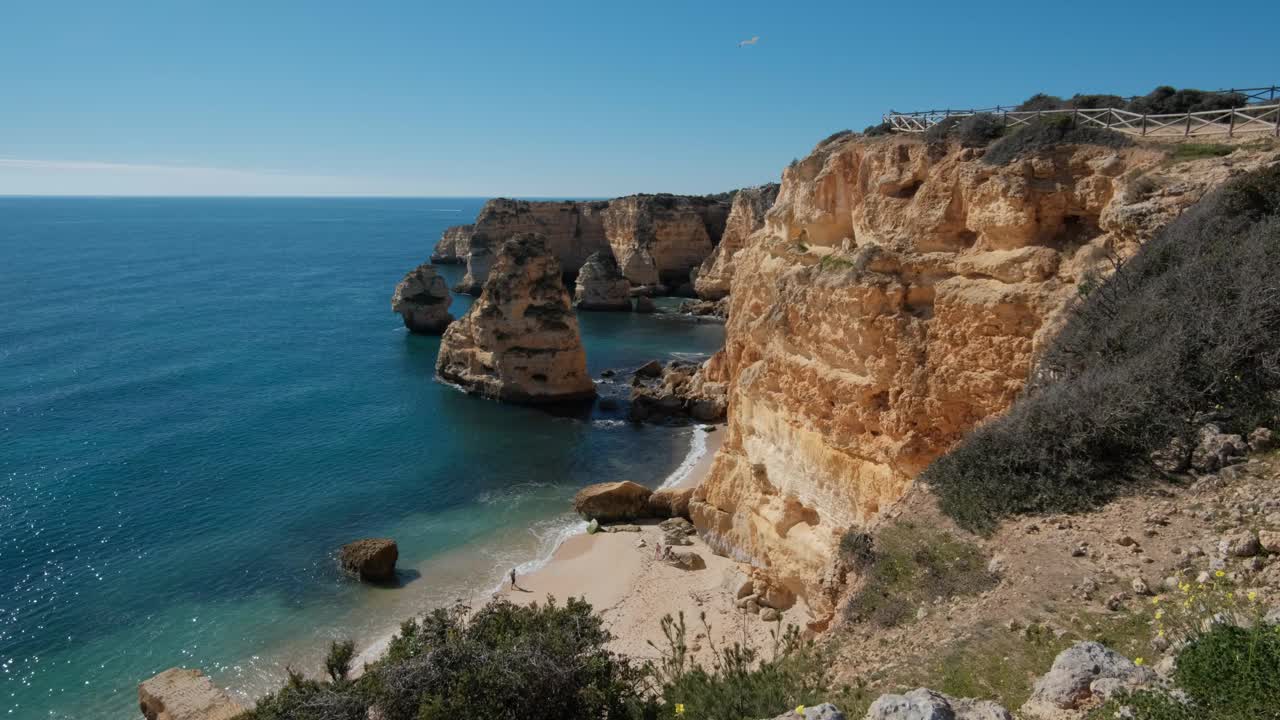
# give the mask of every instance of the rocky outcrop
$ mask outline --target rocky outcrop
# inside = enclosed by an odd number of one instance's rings
[[[140,711],[147,720],[230,720],[246,710],[236,703],[199,670],[192,669],[170,668],[139,684],[138,691]]]
[[[676,360],[663,367],[651,363],[641,367],[633,377],[629,418],[635,422],[660,422],[681,419],[691,419],[700,422],[718,422],[724,420],[727,404],[727,387],[725,383],[708,379],[704,366],[692,362]]]
[[[605,234],[623,275],[633,284],[643,286],[662,286],[673,289],[688,282],[690,270],[700,265],[723,235],[729,212],[728,196],[689,197],[662,194],[627,196],[610,201],[603,216]]]
[[[433,250],[430,262],[436,264],[464,264],[469,253],[471,238],[474,233],[475,225],[461,225],[447,228]]]
[[[408,273],[396,288],[391,302],[392,310],[400,314],[406,327],[412,332],[426,334],[440,334],[454,318],[449,312],[451,297],[447,284],[430,263],[421,265]]]
[[[443,336],[437,362],[438,376],[471,392],[502,401],[531,404],[573,402],[595,398],[595,386],[587,373],[585,356],[576,319],[562,281],[560,267],[539,234],[521,234],[504,243],[477,301],[461,319],[451,324]]]
[[[834,705],[830,703],[823,703],[819,705],[805,707],[801,706],[776,717],[772,720],[846,720],[846,716]]]
[[[604,251],[594,253],[588,257],[577,275],[575,294],[575,306],[582,310],[611,311],[631,311],[630,284],[620,273],[616,262],[611,253]]]
[[[395,579],[395,568],[398,557],[398,547],[395,541],[387,538],[370,538],[358,540],[347,544],[340,549],[339,556],[340,564],[346,571],[358,576],[363,580],[375,582],[387,582]]]
[[[699,297],[709,300],[718,300],[728,295],[733,272],[734,257],[747,243],[752,234],[763,228],[766,214],[776,200],[780,187],[776,182],[766,185],[738,190],[735,194],[722,237],[712,254],[703,261],[695,276],[694,287]]]
[[[537,233],[543,236],[547,247],[568,277],[576,272],[593,253],[609,250],[603,224],[603,214],[608,205],[608,201],[528,201],[500,198],[487,201],[477,216],[474,226],[472,243],[479,239],[496,248],[512,236],[524,233]]]
[[[652,491],[642,485],[629,481],[622,481],[595,484],[582,488],[574,497],[572,509],[585,519],[609,522],[646,518],[651,516],[649,501]]]
[[[488,238],[473,238],[470,249],[465,261],[467,267],[467,271],[462,280],[455,286],[454,291],[459,293],[479,296],[489,275],[495,257]]]
[[[679,517],[688,518],[689,508],[689,503],[692,497],[693,491],[692,487],[684,488],[664,488],[654,491],[649,497],[647,502],[649,509],[650,516],[660,518],[672,518]]]
[[[1062,716],[1062,712],[1096,706],[1121,690],[1133,690],[1153,683],[1156,679],[1155,673],[1096,642],[1079,642],[1058,655],[1049,671],[1035,683],[1031,697],[1019,710],[1024,717],[1053,720]]]
[[[1005,708],[991,701],[953,698],[926,688],[918,688],[904,694],[883,694],[870,706],[865,720],[1012,720],[1012,716]]]
[[[1106,273],[1113,259],[1128,256],[1155,230],[1236,170],[1215,161],[1165,165],[1163,152],[1138,146],[1121,150],[1092,146],[1053,147],[1002,166],[981,162],[981,149],[930,147],[916,138],[847,136],[825,144],[784,172],[782,187],[761,231],[735,255],[725,350],[712,361],[720,370],[707,378],[728,382],[728,426],[725,441],[690,507],[703,538],[720,552],[757,563],[804,598],[819,619],[832,615],[839,575],[831,565],[843,530],[871,525],[883,509],[903,496],[916,474],[982,420],[1005,410],[1022,389],[1036,351],[1052,336],[1082,280]],[[1150,193],[1129,191],[1143,177],[1159,189]]]

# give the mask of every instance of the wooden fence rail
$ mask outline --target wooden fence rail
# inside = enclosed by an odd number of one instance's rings
[[[907,113],[890,112],[882,117],[895,132],[920,133],[948,118],[985,114],[997,116],[1005,126],[1014,127],[1025,125],[1044,117],[1071,117],[1076,124],[1102,127],[1133,136],[1165,138],[1238,135],[1264,133],[1280,137],[1280,87],[1222,91],[1241,94],[1253,103],[1230,109],[1168,114],[1140,114],[1117,108],[1075,109],[1071,108],[1050,110],[1022,111],[1004,107],[962,110],[935,110]]]

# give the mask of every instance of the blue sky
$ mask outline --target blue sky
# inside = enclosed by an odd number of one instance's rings
[[[1280,2],[1236,0],[1227,16],[1215,17],[1212,4],[1182,2],[820,2],[469,2],[101,0],[78,2],[0,0],[0,194],[273,194],[609,196],[634,192],[713,192],[777,179],[783,166],[835,130],[872,125],[885,110],[1016,103],[1036,91],[1141,93],[1158,84],[1200,87],[1280,84]],[[737,41],[759,35],[757,46],[737,48]]]

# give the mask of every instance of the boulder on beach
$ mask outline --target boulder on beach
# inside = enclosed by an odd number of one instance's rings
[[[395,567],[398,557],[398,547],[394,540],[383,538],[368,538],[355,541],[343,546],[340,551],[340,561],[343,568],[367,581],[385,582],[395,578]]]
[[[652,517],[667,518],[681,517],[689,519],[689,504],[694,490],[691,486],[684,488],[665,488],[654,491],[650,496],[648,502]]]
[[[138,689],[139,709],[146,720],[230,720],[245,711],[198,669],[170,668],[139,684]]]
[[[648,517],[650,515],[648,502],[652,492],[647,488],[632,481],[622,481],[594,484],[583,488],[574,496],[573,509],[583,518],[605,522],[611,522]]]

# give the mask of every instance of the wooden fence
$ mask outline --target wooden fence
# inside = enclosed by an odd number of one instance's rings
[[[961,110],[935,110],[907,113],[890,112],[882,117],[897,132],[920,133],[949,117],[968,116],[982,113],[997,116],[1006,126],[1015,127],[1028,124],[1042,117],[1071,117],[1076,124],[1101,127],[1135,136],[1165,138],[1238,135],[1265,133],[1280,137],[1280,87],[1222,91],[1241,94],[1251,103],[1231,109],[1169,114],[1141,114],[1115,108],[1079,109],[1072,108],[1051,110],[1023,111],[999,106],[992,108]]]

